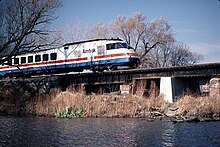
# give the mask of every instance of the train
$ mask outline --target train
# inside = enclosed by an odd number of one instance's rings
[[[76,72],[80,72],[91,69],[92,71],[96,71],[113,70],[123,68],[136,68],[140,62],[140,58],[133,48],[126,43],[120,39],[92,39],[94,40],[89,40],[70,43],[66,43],[60,47],[51,49],[40,50],[17,55],[10,58],[5,61],[0,67],[0,76],[8,76],[31,75],[40,74],[59,73]]]

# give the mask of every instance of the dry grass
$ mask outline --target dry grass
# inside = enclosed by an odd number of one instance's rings
[[[152,107],[156,107],[161,109],[165,109],[166,104],[161,96],[156,98],[150,97],[146,98],[141,96],[136,95],[132,95],[126,94],[128,95],[105,94],[99,94],[85,95],[83,91],[79,89],[75,91],[75,88],[70,86],[67,90],[63,92],[58,88],[52,89],[48,95],[43,97],[39,97],[34,101],[33,101],[27,106],[29,113],[35,113],[39,115],[55,115],[55,113],[68,107],[71,107],[75,109],[83,108],[85,112],[84,117],[146,117],[150,115],[150,111]]]
[[[128,95],[105,94],[97,94],[87,95],[82,91],[84,91],[83,87],[79,87],[76,90],[73,86],[69,86],[64,92],[56,88],[51,90],[49,94],[45,96],[40,96],[36,99],[34,99],[29,103],[27,107],[28,113],[34,113],[38,115],[47,115],[54,116],[58,112],[68,107],[71,107],[76,110],[81,108],[85,111],[84,117],[147,117],[151,116],[152,107],[159,111],[164,112],[168,108],[169,104],[164,101],[162,96],[156,97],[152,96],[148,97],[143,97],[142,94],[144,94],[140,91],[135,95],[126,94]],[[186,94],[173,104],[179,108],[179,114],[186,115],[193,115],[205,117],[220,117],[220,99],[213,98],[209,97],[204,97]],[[140,85],[141,88],[144,85]]]
[[[0,115],[2,113],[3,114],[7,114],[12,115],[13,114],[17,114],[19,110],[18,106],[14,105],[16,104],[12,104],[1,102],[0,103]]]
[[[188,115],[194,115],[206,117],[219,117],[220,115],[220,99],[213,98],[211,97],[207,97],[195,96],[185,95],[176,102],[177,106],[179,107],[179,111],[181,114]]]

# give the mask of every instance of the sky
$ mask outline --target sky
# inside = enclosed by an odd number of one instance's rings
[[[55,25],[59,27],[63,26],[67,23],[72,23],[78,19],[82,22],[90,26],[100,23],[108,24],[119,15],[123,15],[128,16],[132,15],[136,12],[140,12],[147,17],[146,21],[149,22],[160,17],[162,17],[166,19],[174,32],[176,40],[187,44],[192,52],[198,53],[204,55],[204,60],[200,63],[220,62],[220,0],[62,0],[62,6],[57,10],[58,18],[54,23]]]

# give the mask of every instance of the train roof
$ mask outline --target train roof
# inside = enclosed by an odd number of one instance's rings
[[[95,39],[82,41],[69,43],[64,44],[63,46],[66,46],[78,44],[89,42],[98,41],[124,41],[118,38],[116,39],[111,38],[113,39]]]
[[[82,41],[75,42],[69,43],[64,44],[63,47],[71,45],[79,44],[88,42],[99,41],[106,41],[104,40],[109,41],[124,41],[118,38],[116,39],[110,38],[112,39],[94,39]],[[35,53],[49,50],[54,49],[56,48],[47,48],[49,49],[45,49],[33,50],[21,52],[15,55],[17,56],[18,55],[22,55],[31,53]]]

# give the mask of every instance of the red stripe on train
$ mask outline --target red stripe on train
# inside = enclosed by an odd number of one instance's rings
[[[94,59],[108,58],[113,57],[126,56],[126,55],[131,56],[139,56],[135,53],[116,53],[118,54],[113,54],[105,55],[95,56]]]
[[[94,56],[94,59],[109,58],[112,57],[125,56],[127,54],[125,53],[119,53],[115,54],[111,54],[105,55]]]

